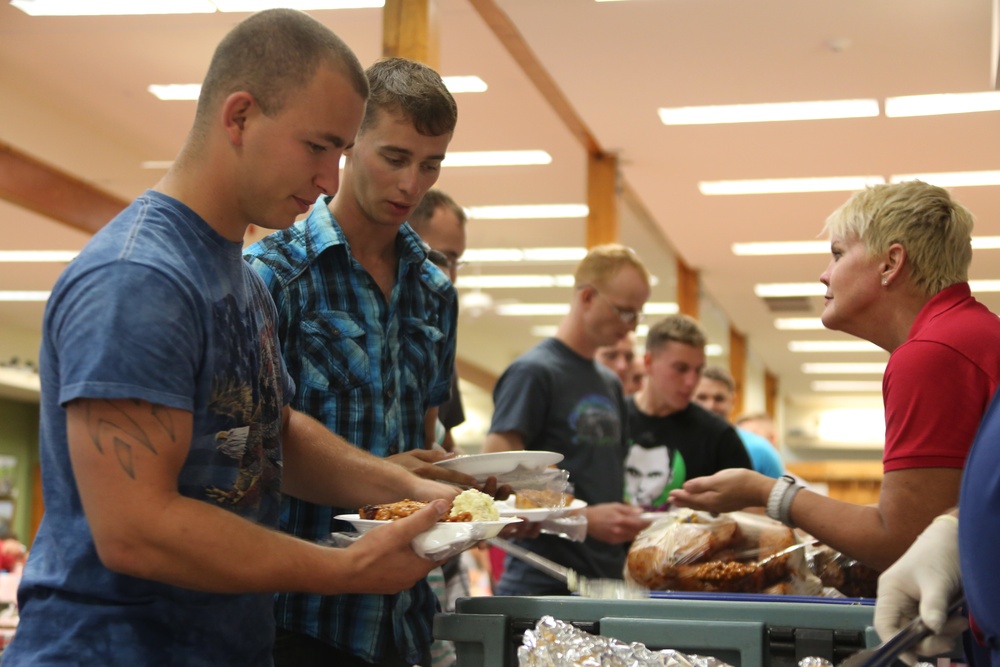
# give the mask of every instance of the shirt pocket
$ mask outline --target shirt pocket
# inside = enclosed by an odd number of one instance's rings
[[[303,318],[300,325],[301,337],[301,382],[309,387],[325,391],[342,392],[367,384],[371,381],[371,365],[366,349],[366,331],[353,315],[340,311],[316,311]]]
[[[440,328],[415,318],[409,317],[402,321],[402,347],[405,352],[403,364],[407,374],[407,383],[411,386],[421,386],[427,392],[433,388],[427,385],[441,374],[441,370],[444,334]]]

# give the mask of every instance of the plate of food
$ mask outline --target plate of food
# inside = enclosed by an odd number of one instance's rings
[[[522,519],[515,517],[500,516],[498,507],[491,497],[473,489],[460,493],[453,503],[451,511],[439,520],[432,528],[417,536],[412,543],[414,550],[423,557],[436,560],[451,557],[481,541],[498,535],[503,528]],[[357,532],[362,534],[374,528],[408,516],[428,504],[421,501],[405,500],[400,502],[377,505],[368,505],[361,508],[358,513],[337,515],[335,518],[352,524]]]
[[[521,489],[504,501],[496,503],[501,517],[518,517],[530,522],[538,522],[561,517],[587,506],[586,502],[576,498],[569,494],[546,490]]]
[[[513,472],[519,469],[531,471],[543,469],[561,462],[565,458],[563,454],[557,452],[520,450],[514,451],[496,452],[461,456],[437,461],[436,465],[467,474],[481,481],[490,476],[498,476]]]

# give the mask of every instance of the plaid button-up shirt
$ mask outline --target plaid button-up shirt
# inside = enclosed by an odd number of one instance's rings
[[[278,310],[278,333],[287,367],[297,386],[293,407],[318,419],[349,442],[380,457],[425,446],[424,420],[427,410],[447,400],[454,361],[457,312],[457,294],[446,276],[428,261],[420,238],[405,224],[396,238],[399,261],[395,284],[388,303],[372,276],[351,256],[349,244],[327,205],[330,199],[322,196],[306,219],[251,246],[245,257],[267,283]],[[424,581],[410,590],[392,596],[372,595],[322,596],[283,592],[276,597],[276,617],[279,627],[312,636],[375,663],[393,642],[399,654],[414,662],[430,644],[435,598]],[[337,514],[357,512],[357,508],[334,508],[283,497],[281,529],[307,540],[318,540],[335,531],[352,530],[351,525],[333,519]]]

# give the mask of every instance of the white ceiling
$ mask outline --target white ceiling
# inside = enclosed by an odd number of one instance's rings
[[[827,216],[849,193],[707,197],[698,193],[699,180],[914,173],[998,169],[1000,118],[997,113],[897,119],[884,118],[668,128],[658,122],[657,107],[856,98],[992,90],[991,0],[640,0],[600,3],[589,0],[497,0],[603,149],[620,154],[622,178],[654,220],[660,235],[626,215],[622,239],[635,246],[661,280],[653,300],[674,300],[668,244],[701,273],[703,289],[747,338],[755,360],[779,376],[784,394],[808,395],[809,381],[799,370],[805,361],[882,361],[884,353],[795,354],[787,351],[788,340],[845,338],[833,332],[778,332],[773,315],[753,292],[755,282],[814,282],[826,264],[826,256],[739,258],[730,251],[732,242],[816,239]],[[244,14],[137,17],[32,18],[5,3],[0,8],[0,140],[128,200],[156,181],[161,172],[140,169],[141,161],[173,158],[193,117],[194,102],[160,102],[145,91],[148,84],[199,82],[218,39]],[[446,169],[438,184],[464,205],[586,202],[585,152],[501,45],[468,0],[438,0],[442,75],[478,75],[490,85],[488,93],[457,96],[461,116],[451,150],[544,149],[554,157],[550,166]],[[532,324],[553,324],[559,319],[464,315],[460,331],[460,353],[496,373],[536,340],[527,332]],[[584,220],[471,221],[470,247],[584,245]],[[0,231],[5,249],[78,249],[88,236],[0,200]],[[343,37],[366,65],[381,56],[380,9],[311,12]],[[37,346],[41,304],[0,304],[0,355],[10,350],[29,357]],[[1000,235],[1000,199],[997,187],[956,188],[953,193],[978,216],[977,235]],[[49,289],[60,269],[54,265],[0,264],[0,289]],[[566,303],[568,290],[497,290],[494,299]],[[972,278],[1000,278],[999,251],[978,251]],[[569,273],[572,265],[517,268],[518,272]],[[997,296],[981,295],[993,310],[1000,310]],[[810,310],[796,315],[819,316],[818,298]],[[837,375],[826,379],[878,379]]]

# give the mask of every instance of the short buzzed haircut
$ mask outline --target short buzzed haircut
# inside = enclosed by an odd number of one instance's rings
[[[360,126],[359,135],[375,125],[381,111],[404,116],[410,120],[417,132],[425,136],[437,137],[454,132],[457,121],[457,105],[438,73],[423,63],[403,58],[394,57],[380,60],[370,66],[366,71],[370,93],[364,117]]]
[[[718,382],[726,386],[730,394],[735,394],[736,387],[734,377],[726,370],[719,366],[708,366],[703,370],[702,375],[703,378]]]
[[[665,317],[650,327],[646,339],[646,351],[654,354],[671,341],[703,349],[707,341],[707,337],[704,331],[696,320],[688,315],[676,314]]]
[[[575,288],[579,289],[589,286],[597,288],[605,288],[609,283],[624,267],[629,266],[638,271],[648,287],[650,280],[648,271],[638,256],[632,249],[620,244],[607,244],[593,247],[578,265],[574,275]]]
[[[202,137],[212,115],[223,101],[234,92],[245,91],[251,94],[264,115],[273,117],[281,111],[291,92],[309,85],[322,64],[342,73],[362,98],[368,98],[369,86],[363,68],[352,50],[335,34],[320,22],[301,11],[289,9],[272,9],[255,13],[235,26],[217,46],[202,85],[194,124],[195,130]]]
[[[468,220],[464,209],[460,206],[446,193],[438,189],[430,189],[424,195],[420,202],[409,215],[408,222],[411,227],[418,235],[423,236],[436,210],[441,207],[446,207],[454,213],[462,225]]]

